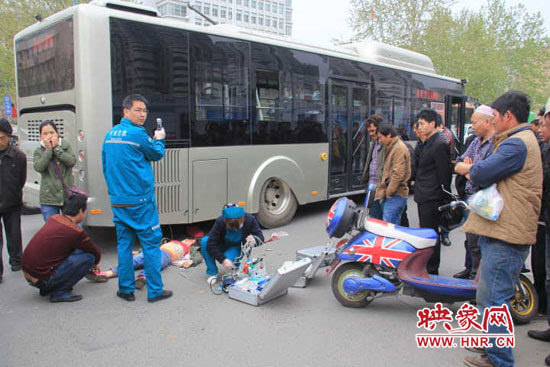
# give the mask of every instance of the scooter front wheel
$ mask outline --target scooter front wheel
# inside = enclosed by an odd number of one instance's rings
[[[536,314],[538,309],[538,296],[534,287],[530,280],[524,275],[521,273],[516,286],[515,294],[510,301],[511,315],[516,325],[528,324]]]
[[[368,297],[373,295],[371,291],[362,291],[355,294],[349,294],[344,291],[343,283],[346,278],[351,276],[358,277],[366,277],[363,272],[364,264],[353,262],[346,263],[338,267],[335,271],[332,277],[332,284],[331,284],[333,293],[337,300],[343,305],[347,307],[360,308],[365,307],[372,302],[372,298]]]

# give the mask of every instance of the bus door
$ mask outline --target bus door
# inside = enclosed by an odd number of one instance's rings
[[[451,157],[456,157],[461,154],[464,137],[465,113],[465,97],[461,96],[446,96],[446,107],[445,126],[449,128],[453,134],[454,140],[453,148],[455,152],[451,152]]]
[[[359,192],[364,189],[361,178],[367,152],[367,141],[366,130],[363,125],[368,115],[370,97],[368,84],[336,80],[329,80],[329,126],[330,142],[329,195],[337,196],[342,193]]]

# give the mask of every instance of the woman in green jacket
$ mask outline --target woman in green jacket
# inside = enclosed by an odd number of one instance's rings
[[[68,142],[60,138],[56,125],[53,121],[43,121],[39,128],[41,141],[40,146],[36,148],[33,155],[34,159],[34,169],[41,174],[41,182],[39,199],[40,201],[42,214],[45,221],[53,215],[60,213],[66,196],[66,188],[72,187],[74,183],[72,172],[72,168],[76,162],[76,158]],[[60,175],[64,181],[61,183]]]

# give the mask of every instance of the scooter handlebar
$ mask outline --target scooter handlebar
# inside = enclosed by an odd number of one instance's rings
[[[453,209],[454,209],[461,206],[465,208],[469,207],[468,206],[466,202],[462,201],[453,201],[448,204],[438,207],[438,211],[441,212],[450,208]]]

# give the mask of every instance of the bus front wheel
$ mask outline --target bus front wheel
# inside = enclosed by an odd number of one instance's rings
[[[281,226],[290,222],[294,215],[297,209],[297,201],[289,186],[289,185],[277,178],[271,178],[266,181],[262,187],[260,195],[259,211],[257,215],[257,219],[262,226],[266,228],[272,228]]]

